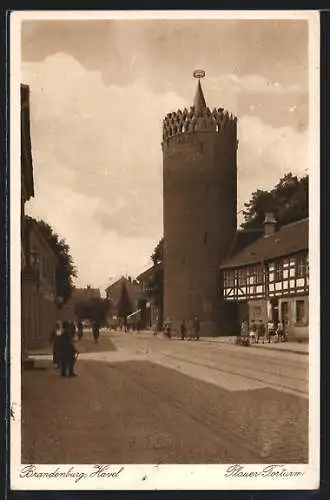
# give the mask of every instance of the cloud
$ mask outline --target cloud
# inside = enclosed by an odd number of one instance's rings
[[[241,207],[244,202],[249,200],[251,193],[257,189],[269,189],[273,187],[283,175],[291,171],[294,174],[302,174],[309,167],[308,162],[309,155],[308,149],[309,140],[307,131],[299,133],[290,127],[283,127],[275,128],[263,122],[259,117],[253,116],[243,116],[239,119],[238,126],[239,145],[238,152],[238,169],[239,187],[238,191],[239,207]]]
[[[240,76],[233,74],[226,74],[219,78],[209,78],[208,82],[211,88],[215,88],[221,91],[236,93],[249,93],[254,94],[265,93],[269,93],[273,94],[301,92],[305,91],[304,87],[297,85],[284,85],[277,81],[276,80],[272,81],[260,75],[254,74],[248,74]]]
[[[102,205],[99,198],[77,193],[65,186],[58,186],[49,184],[46,189],[40,191],[34,203],[30,205],[29,213],[37,218],[42,218],[48,221],[51,225],[69,244],[71,253],[79,272],[78,284],[90,284],[101,287],[103,291],[113,276],[121,275],[127,272],[134,274],[138,273],[149,265],[148,258],[155,244],[154,238],[145,238],[123,237],[113,229],[109,228],[105,231],[97,216],[97,212]],[[112,210],[120,210],[119,205]]]
[[[162,119],[167,112],[190,106],[190,102],[171,91],[157,92],[142,78],[123,86],[105,84],[99,72],[87,70],[70,55],[59,53],[39,62],[23,63],[22,71],[23,81],[31,85],[31,125],[36,197],[29,205],[30,213],[49,222],[68,242],[80,274],[78,284],[105,287],[111,277],[127,272],[134,275],[147,267],[153,249],[162,234],[162,172],[161,127]],[[307,132],[298,132],[289,126],[274,127],[259,116],[250,116],[241,112],[239,116],[239,145],[238,154],[239,176],[239,206],[250,198],[251,192],[258,188],[271,188],[287,171],[298,172],[307,167]],[[264,79],[255,75],[244,79],[231,75],[226,81],[242,88],[238,93],[212,89],[210,102],[222,102],[227,99],[235,105],[235,95],[246,96],[254,89],[267,88]],[[231,111],[236,112],[235,108],[228,106]]]
[[[162,172],[161,127],[162,118],[169,110],[186,106],[187,102],[172,93],[157,94],[151,90],[142,79],[124,87],[105,86],[98,72],[88,72],[73,58],[64,54],[57,54],[48,58],[42,63],[24,63],[23,68],[23,81],[31,85],[31,131],[35,177],[36,197],[30,205],[30,211],[35,215],[39,214],[52,224],[67,240],[71,247],[83,281],[104,280],[105,274],[114,275],[136,268],[136,272],[147,265],[147,259],[162,233]]]

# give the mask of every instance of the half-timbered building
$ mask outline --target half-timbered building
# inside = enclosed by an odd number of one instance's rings
[[[308,251],[308,218],[281,227],[276,231],[276,220],[268,213],[265,220],[265,230],[263,235],[240,251],[232,255],[221,265],[222,287],[225,301],[238,303],[238,323],[245,319],[250,323],[275,323],[282,322],[290,339],[308,340],[308,325],[309,319],[308,308],[309,278]]]

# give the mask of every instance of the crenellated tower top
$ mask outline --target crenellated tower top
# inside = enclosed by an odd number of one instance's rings
[[[237,118],[233,115],[222,108],[215,108],[212,110],[207,106],[199,78],[205,77],[205,72],[201,70],[196,70],[193,75],[198,81],[194,102],[190,109],[179,110],[176,112],[168,113],[163,121],[163,141],[166,142],[171,138],[183,134],[188,134],[196,132],[211,132],[222,133],[225,131],[230,134],[230,132],[236,133],[236,128]]]

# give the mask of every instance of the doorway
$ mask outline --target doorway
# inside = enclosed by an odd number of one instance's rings
[[[281,302],[281,319],[284,327],[288,325],[289,321],[289,305],[287,301],[283,302]]]

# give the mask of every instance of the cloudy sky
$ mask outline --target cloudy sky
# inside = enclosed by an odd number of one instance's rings
[[[306,174],[308,158],[308,27],[306,21],[156,20],[59,21],[24,21],[22,27],[22,82],[31,86],[31,127],[36,197],[26,208],[31,215],[46,220],[68,243],[79,273],[78,286],[92,285],[104,289],[114,277],[126,274],[135,275],[149,266],[152,250],[162,235],[162,174],[161,131],[162,119],[166,113],[192,105],[196,84],[192,76],[193,69],[202,68],[207,72],[202,84],[207,103],[211,107],[224,107],[239,117],[238,180],[238,211],[256,188],[270,188],[287,172]]]

